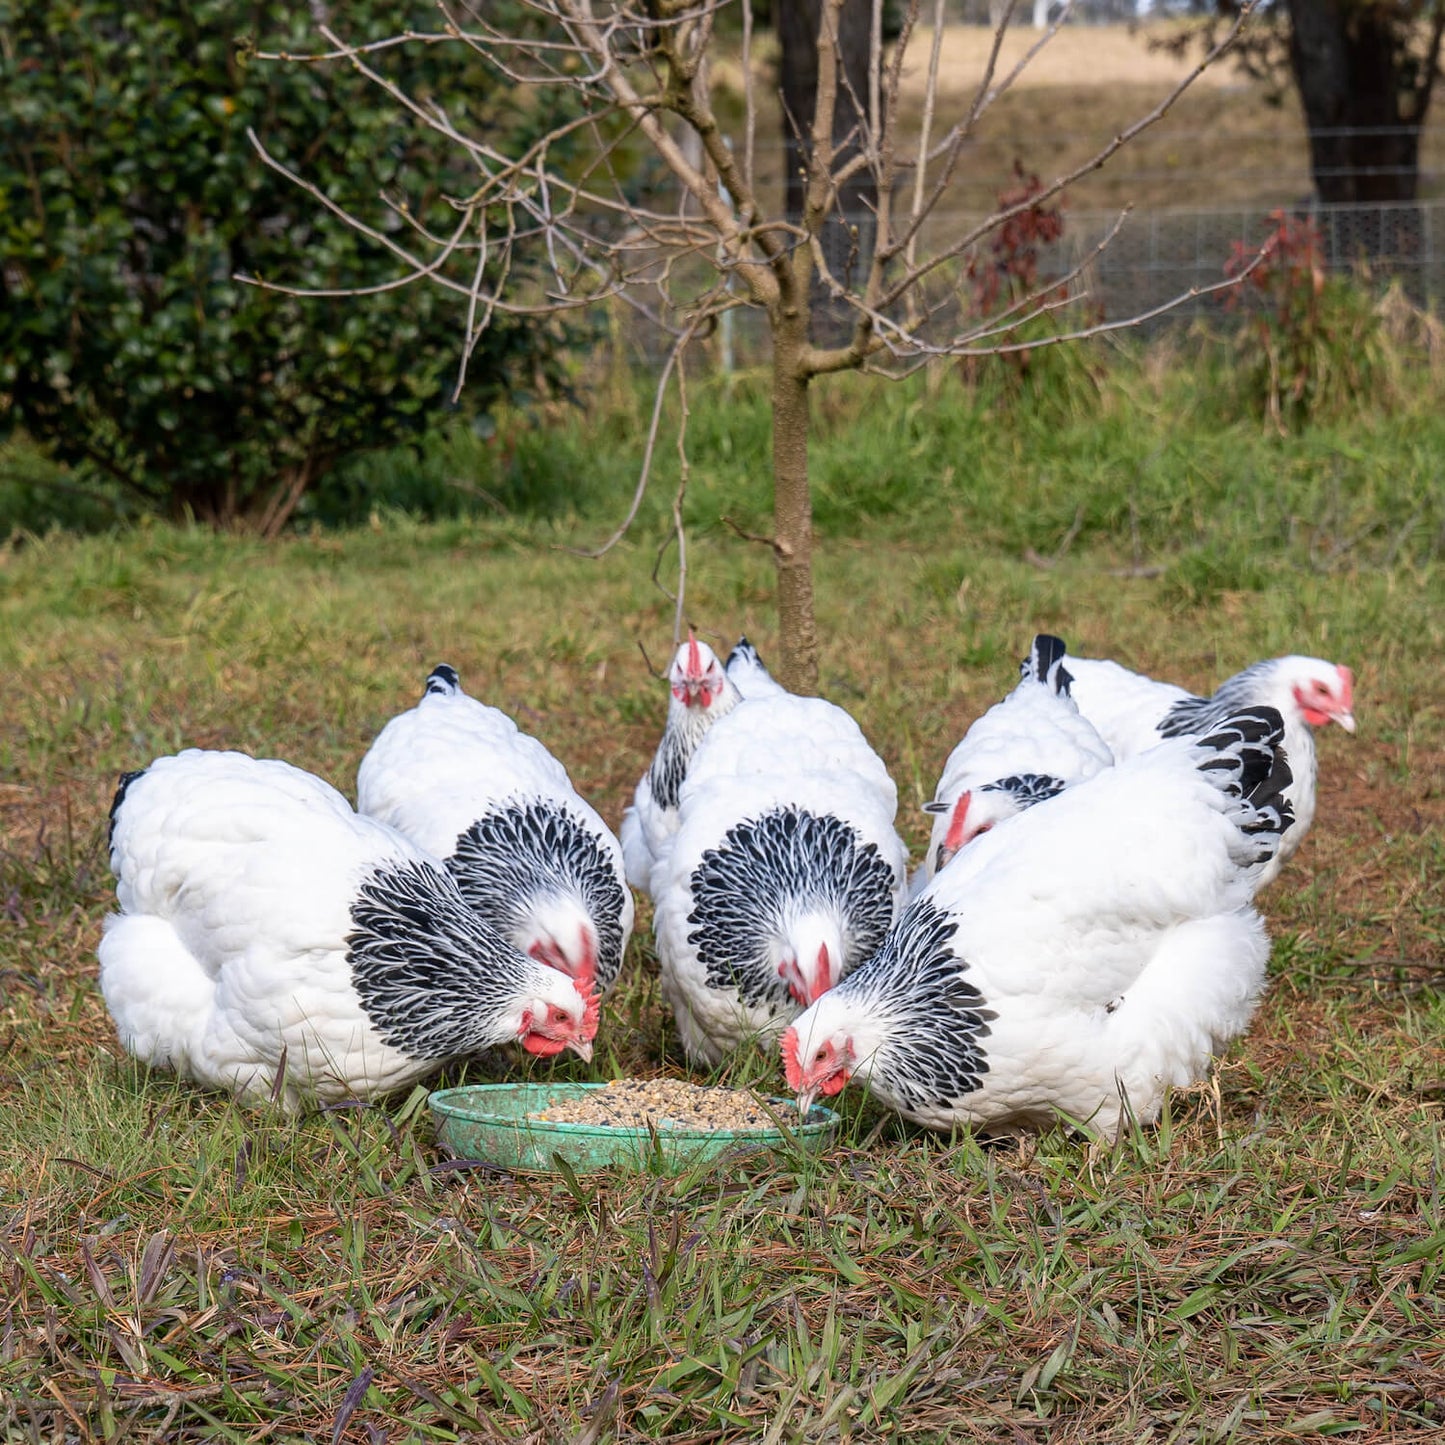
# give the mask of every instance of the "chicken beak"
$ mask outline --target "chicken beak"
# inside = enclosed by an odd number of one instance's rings
[[[590,1063],[593,1058],[593,1044],[591,1040],[580,1038],[575,1038],[567,1042],[567,1047],[577,1054],[585,1062]]]
[[[806,1120],[816,1100],[819,1090],[816,1085],[798,1092],[797,1101],[800,1118]]]
[[[1334,715],[1333,720],[1347,732],[1353,735],[1356,731],[1356,724],[1352,711],[1342,711]]]

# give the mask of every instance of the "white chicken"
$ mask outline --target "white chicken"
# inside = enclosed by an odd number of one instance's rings
[[[785,694],[786,690],[772,676],[753,645],[744,634],[739,639],[726,660],[725,671],[728,678],[745,698],[767,697]]]
[[[456,669],[444,664],[432,670],[418,706],[388,721],[361,762],[357,778],[358,810],[396,828],[425,851],[444,861],[464,897],[484,919],[503,931],[525,953],[572,976],[584,993],[594,987],[604,994],[617,978],[633,924],[635,904],[625,881],[621,846],[604,821],[574,788],[565,769],[540,741],[520,731],[510,717],[463,692]]]
[[[780,692],[772,696],[746,700],[713,727],[695,755],[680,797],[678,829],[653,872],[655,900],[654,928],[663,986],[688,1056],[713,1065],[750,1037],[770,1042],[796,1013],[864,960],[879,946],[897,915],[905,874],[905,849],[894,828],[896,790],[881,760],[845,711],[823,700]]]
[[[783,1035],[782,1054],[789,1084],[805,1110],[819,1093],[831,1096],[854,1077],[885,1104],[926,1127],[1045,1125],[1059,1115],[1108,1138],[1126,1110],[1144,1123],[1157,1118],[1166,1089],[1199,1082],[1225,1044],[1246,1029],[1264,985],[1269,940],[1250,899],[1290,820],[1282,720],[1276,709],[1258,708],[1235,713],[1203,739],[1174,739],[1105,771],[996,827],[957,857],[907,909],[878,953],[808,1009]]]
[[[1037,634],[1029,655],[1020,665],[1021,681],[1006,697],[975,720],[949,756],[927,812],[936,816],[926,855],[915,875],[912,890],[915,894],[972,839],[988,831],[996,824],[1113,765],[1112,753],[1069,696],[1071,676],[1065,667],[1066,647],[1056,636]]]
[[[652,763],[637,785],[633,803],[624,811],[620,831],[627,881],[642,893],[652,894],[652,867],[677,828],[678,799],[694,752],[713,724],[742,701],[742,695],[710,647],[690,634],[688,641],[679,647],[669,670],[670,698],[666,726]]]
[[[358,816],[340,794],[318,778],[278,761],[256,760],[238,753],[189,750],[123,776],[112,810],[110,850],[120,912],[107,918],[99,950],[101,988],[125,1050],[151,1065],[252,1100],[275,1095],[291,1110],[310,1100],[371,1097],[413,1082],[445,1062],[514,1039],[532,1054],[550,1055],[568,1048],[589,1059],[597,1022],[595,995],[585,999],[568,976],[525,955],[473,913],[440,863],[379,822]]]
[[[1261,888],[1274,880],[1308,833],[1316,811],[1317,757],[1313,728],[1334,722],[1353,734],[1353,675],[1350,668],[1313,657],[1293,655],[1256,663],[1223,682],[1209,698],[1195,696],[1179,687],[1132,672],[1111,661],[1070,657],[1071,693],[1082,715],[1094,725],[1119,761],[1151,747],[1164,738],[1205,735],[1229,714],[1247,706],[1277,708],[1285,722],[1284,744],[1294,779],[1287,796],[1295,820],[1260,881]]]

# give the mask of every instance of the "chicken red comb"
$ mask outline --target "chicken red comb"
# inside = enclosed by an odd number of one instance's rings
[[[691,677],[701,677],[703,670],[699,648],[694,631],[689,629],[688,648],[687,675]]]
[[[1353,709],[1353,672],[1347,665],[1336,665],[1340,681],[1343,705],[1348,709]]]
[[[956,801],[943,847],[956,854],[963,845],[967,813],[971,802],[971,791],[965,791]]]
[[[799,1058],[799,1041],[796,1028],[790,1026],[784,1032],[781,1038],[780,1046],[784,1064],[785,1074],[789,1088],[796,1092],[802,1089],[802,1070]]]

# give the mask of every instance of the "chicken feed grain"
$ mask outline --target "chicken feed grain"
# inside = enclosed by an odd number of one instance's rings
[[[774,1128],[776,1119],[748,1091],[715,1086],[703,1086],[676,1079],[652,1080],[615,1080],[584,1098],[562,1101],[529,1115],[530,1119],[550,1123],[573,1123],[623,1129],[653,1128],[704,1131],[735,1131]]]

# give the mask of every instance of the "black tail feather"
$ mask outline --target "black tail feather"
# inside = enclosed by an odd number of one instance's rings
[[[448,664],[443,663],[436,666],[428,676],[422,697],[431,695],[453,696],[461,691],[458,671]]]
[[[755,667],[765,675],[771,675],[756,648],[745,635],[740,634],[737,643],[729,653],[725,663],[725,670],[731,673],[735,665]]]
[[[118,814],[128,790],[135,781],[144,775],[145,769],[123,772],[120,776],[117,788],[109,810],[108,851],[113,850],[114,834],[118,818]]]
[[[1073,678],[1062,665],[1067,649],[1063,640],[1051,634],[1037,634],[1034,638],[1029,657],[1020,664],[1021,677],[1033,679],[1052,688],[1057,695],[1069,696]]]

